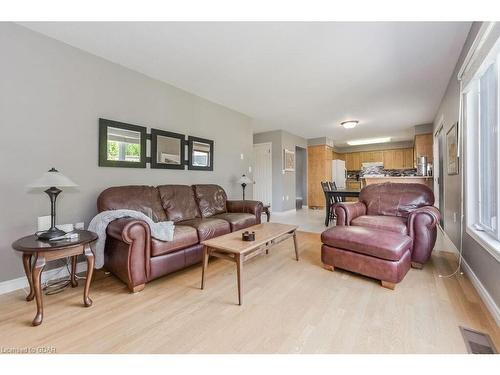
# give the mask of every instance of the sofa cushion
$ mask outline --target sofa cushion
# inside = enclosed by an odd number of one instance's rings
[[[232,231],[236,231],[242,229],[255,225],[257,220],[255,215],[244,213],[224,213],[222,214],[218,214],[211,217],[214,218],[221,219],[229,222]]]
[[[227,196],[223,188],[218,185],[210,184],[202,184],[198,185],[193,185],[193,187],[200,212],[201,212],[202,217],[208,217],[219,214],[227,212],[226,204]]]
[[[434,195],[431,189],[424,184],[412,183],[394,183],[388,182],[386,183],[369,185],[362,189],[359,200],[367,205],[367,215],[382,215],[407,217],[411,211],[426,206],[432,206],[434,203]]]
[[[201,217],[193,190],[189,185],[160,185],[158,188],[162,206],[168,219],[177,222]]]
[[[333,247],[347,250],[383,259],[394,261],[400,260],[405,253],[412,247],[412,239],[408,236],[393,232],[366,227],[350,226],[337,226],[329,229],[323,232],[321,236],[322,242],[327,245]]]
[[[193,227],[181,225],[175,225],[173,241],[164,241],[158,240],[154,238],[151,239],[151,255],[153,257],[169,253],[194,245],[199,242],[197,230]]]
[[[137,185],[132,185],[130,186],[125,186],[111,187],[103,191],[99,196],[97,202],[97,208],[99,212],[108,210],[127,209],[138,211],[143,213],[155,222],[168,220],[162,207],[159,193],[156,187]]]
[[[219,219],[211,218],[197,218],[180,222],[180,224],[190,226],[196,229],[198,233],[198,238],[200,242],[206,240],[226,234],[231,233],[230,225],[227,221]]]
[[[358,226],[367,227],[389,231],[403,234],[408,235],[407,223],[407,219],[402,217],[392,216],[368,215],[362,215],[352,220],[351,223],[352,226]]]

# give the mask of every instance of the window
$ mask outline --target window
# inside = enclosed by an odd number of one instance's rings
[[[492,249],[496,252],[500,252],[500,233],[499,224],[500,202],[500,157],[499,111],[500,40],[498,40],[463,91],[464,116],[466,131],[465,139],[467,162],[466,175],[467,211],[467,231],[488,249]]]

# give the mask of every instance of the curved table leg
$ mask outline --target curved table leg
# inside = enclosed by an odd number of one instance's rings
[[[78,282],[76,279],[77,258],[77,256],[76,255],[71,257],[72,262],[71,267],[71,285],[73,288],[78,286]]]
[[[23,264],[25,273],[28,280],[29,285],[30,289],[28,296],[26,296],[26,301],[30,301],[33,300],[35,295],[33,286],[32,273],[32,266],[31,262],[32,258],[32,254],[28,253],[23,253]]]
[[[86,281],[84,291],[84,303],[85,307],[89,307],[92,306],[92,301],[89,296],[89,291],[92,278],[95,261],[94,255],[89,245],[85,245],[84,255],[86,256],[87,264],[87,270]]]
[[[41,275],[46,263],[45,257],[41,254],[37,254],[35,257],[35,262],[34,266],[32,270],[32,280],[37,308],[37,312],[35,317],[32,323],[33,326],[37,326],[41,324],[43,320],[43,306],[41,286]]]

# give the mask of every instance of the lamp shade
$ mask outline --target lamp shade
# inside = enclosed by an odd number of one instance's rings
[[[74,187],[79,186],[69,178],[65,176],[54,168],[53,168],[46,172],[39,178],[27,186],[27,188],[35,188],[56,187]]]
[[[250,184],[254,182],[250,179],[250,178],[245,175],[242,175],[237,182],[240,184]]]

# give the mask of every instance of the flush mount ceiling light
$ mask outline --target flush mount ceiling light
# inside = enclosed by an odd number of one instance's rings
[[[347,121],[342,121],[340,125],[344,127],[346,129],[351,129],[357,126],[359,122],[360,121],[354,120],[351,120]]]
[[[378,138],[362,139],[350,141],[347,141],[347,144],[351,146],[361,145],[372,144],[382,143],[386,143],[391,141],[391,138],[389,137],[385,137],[381,138]]]

